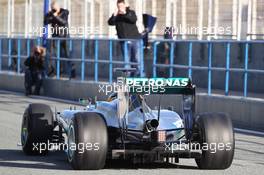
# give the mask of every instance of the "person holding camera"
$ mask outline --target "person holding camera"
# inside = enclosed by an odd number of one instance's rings
[[[136,23],[137,21],[137,17],[135,11],[130,9],[127,5],[126,6],[125,0],[117,0],[117,9],[108,20],[108,24],[116,27],[117,33],[119,39],[130,39],[132,40],[127,42],[127,49],[128,57],[130,60],[130,62],[134,62],[138,63],[136,76],[137,75],[139,74],[140,66],[140,44],[139,39],[142,39],[141,35],[138,30]],[[123,41],[119,43],[121,43],[121,50],[124,57],[125,49],[125,42]]]
[[[24,65],[26,66],[25,73],[25,92],[26,96],[31,95],[32,93],[32,87],[35,86],[34,93],[34,95],[38,95],[40,94],[40,90],[43,83],[43,80],[45,76],[44,55],[45,57],[45,48],[39,46],[35,46],[37,47],[34,47],[33,51],[30,57],[25,60]]]
[[[69,28],[68,21],[69,11],[66,9],[60,8],[60,6],[57,1],[53,1],[51,4],[51,11],[46,14],[44,18],[44,25],[52,24],[51,25],[51,30],[53,39],[54,38],[68,38],[69,36]],[[60,57],[64,58],[68,58],[69,56],[67,44],[67,40],[61,40],[60,43]],[[69,60],[65,66],[61,60],[60,72],[63,73],[67,73],[62,69],[66,69],[66,65],[67,67],[69,72],[67,72],[70,76],[70,78],[74,78],[71,73],[72,71],[72,66],[73,66]],[[55,39],[52,43],[51,50],[51,56],[53,48],[56,48],[57,44],[56,45]],[[49,75],[53,73],[54,73],[54,68],[51,67],[51,71],[47,74]]]
[[[44,25],[46,25],[51,24],[52,28],[52,37],[60,37],[64,38],[69,36],[68,31],[68,21],[69,11],[66,9],[60,8],[60,5],[55,1],[54,0],[51,4],[51,11],[50,11],[45,15],[44,20]]]

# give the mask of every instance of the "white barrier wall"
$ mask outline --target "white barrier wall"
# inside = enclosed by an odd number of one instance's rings
[[[216,95],[209,96],[204,93],[197,93],[196,98],[196,110],[197,114],[205,112],[223,112],[229,115],[231,118],[235,127],[256,130],[264,131],[264,122],[263,118],[264,110],[263,106],[264,104],[264,100],[256,98],[245,98],[232,96]],[[107,96],[103,92],[99,93],[99,84],[102,85],[102,83],[86,82],[64,80],[46,79],[44,83],[44,86],[42,94],[46,96],[64,99],[78,101],[79,98],[87,98],[89,97],[93,99],[96,95],[98,100],[106,100]],[[17,92],[24,92],[24,77],[21,75],[8,74],[0,73],[0,90],[7,90]],[[180,112],[181,100],[180,96],[176,98],[173,96],[167,97],[162,100],[162,109],[172,105],[172,100],[174,103],[173,108],[178,112]],[[155,100],[147,100],[153,108]]]
[[[147,13],[158,17],[157,24],[152,34],[157,37],[163,34],[165,26],[174,26],[178,34],[174,36],[179,39],[220,39],[224,38],[231,39],[263,39],[264,29],[264,0],[174,0],[126,0],[132,9],[135,9],[138,16],[138,26],[141,32],[143,30],[142,19],[142,14]],[[89,28],[89,32],[83,35],[83,37],[102,36],[108,36],[115,37],[115,28],[107,26],[107,20],[111,14],[115,11],[116,5],[116,0],[58,0],[62,7],[69,9],[70,13],[69,22],[71,27],[84,27]],[[43,26],[43,12],[44,0],[0,0],[0,9],[1,13],[0,20],[0,35],[17,36],[35,36],[40,34],[34,32],[34,28]],[[218,28],[217,32],[214,28]],[[75,36],[73,33],[71,36]]]

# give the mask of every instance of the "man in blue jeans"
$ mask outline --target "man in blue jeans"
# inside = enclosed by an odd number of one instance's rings
[[[127,41],[127,55],[129,60],[130,58],[130,62],[139,64],[136,66],[131,66],[137,68],[137,73],[133,75],[135,76],[139,76],[140,64],[140,39],[142,38],[140,34],[136,25],[137,17],[134,10],[132,10],[126,5],[125,0],[117,0],[117,9],[109,19],[108,22],[109,25],[114,26],[116,27],[117,33],[119,39],[131,39],[131,41]],[[122,40],[121,45],[122,53],[124,57],[126,56],[125,51],[125,42],[123,41]]]

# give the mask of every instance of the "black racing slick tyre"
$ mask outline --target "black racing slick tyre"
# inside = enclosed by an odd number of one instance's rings
[[[21,134],[21,141],[23,152],[28,155],[42,155],[47,153],[48,151],[48,140],[52,138],[54,123],[53,115],[52,111],[48,105],[42,104],[33,103],[28,106],[25,111],[23,117],[22,121]]]
[[[68,132],[68,159],[74,170],[93,170],[102,169],[105,165],[107,155],[108,145],[108,138],[107,127],[104,119],[98,114],[90,112],[84,112],[80,113],[76,113],[71,122]]]
[[[202,154],[200,158],[195,159],[197,164],[200,169],[225,169],[229,168],[232,163],[234,154],[235,145],[233,128],[231,119],[222,113],[207,113],[201,115],[197,118],[196,122],[199,132],[200,143],[202,147]]]

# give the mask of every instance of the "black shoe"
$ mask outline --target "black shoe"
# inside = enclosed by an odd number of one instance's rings
[[[32,94],[30,91],[26,90],[25,92],[25,96],[28,96]]]
[[[47,73],[48,77],[53,77],[51,76],[56,75],[55,72],[55,68],[52,66],[49,67],[48,75]]]
[[[72,69],[71,72],[69,79],[77,78],[76,77],[76,73],[75,69]]]

